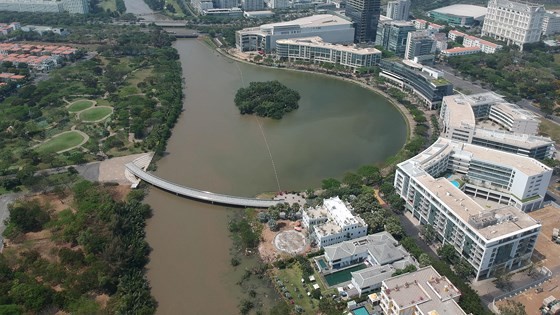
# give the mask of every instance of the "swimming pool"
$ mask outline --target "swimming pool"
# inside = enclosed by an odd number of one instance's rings
[[[326,269],[328,266],[324,259],[324,258],[321,257],[317,259],[318,264],[319,264],[321,269]]]
[[[329,286],[333,286],[343,282],[346,282],[351,280],[351,272],[353,272],[364,269],[367,267],[365,264],[360,264],[360,265],[340,271],[324,276],[324,277],[326,281]]]
[[[362,307],[352,310],[352,314],[357,315],[370,315],[370,314],[367,310],[365,306],[362,306]]]
[[[455,180],[452,180],[451,182],[455,187],[459,188],[460,186],[459,182]]]

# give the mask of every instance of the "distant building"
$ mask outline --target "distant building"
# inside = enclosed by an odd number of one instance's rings
[[[60,13],[65,11],[74,14],[87,14],[89,11],[89,0],[14,0],[0,0],[0,11],[36,12],[51,13]]]
[[[461,293],[446,277],[442,277],[432,266],[428,266],[413,272],[390,278],[383,281],[381,291],[381,298],[380,305],[385,315],[417,314],[436,315],[440,314],[467,315],[457,303]]]
[[[423,30],[427,28],[429,22],[425,21],[427,20],[420,19],[416,19],[411,22],[413,22],[416,29],[419,30]]]
[[[267,2],[267,6],[271,9],[280,9],[289,8],[290,6],[290,4],[288,0],[268,0]]]
[[[192,3],[195,10],[199,13],[204,15],[204,11],[212,9],[214,9],[214,4],[212,0],[193,0]]]
[[[442,50],[440,56],[447,57],[445,58],[460,56],[469,55],[479,53],[482,51],[479,47],[453,47],[455,48],[446,49]]]
[[[413,23],[408,21],[396,21],[388,19],[382,17],[380,20],[377,28],[376,45],[381,46],[386,50],[394,52],[397,56],[402,57],[405,55],[408,33],[416,30]]]
[[[438,109],[444,96],[453,95],[453,85],[443,78],[443,73],[437,70],[406,60],[401,61],[383,59],[380,63],[381,72],[379,76],[384,78],[390,84],[406,92],[409,92],[417,97],[428,109]]]
[[[496,53],[499,50],[503,48],[503,46],[501,45],[490,42],[473,36],[465,35],[463,41],[463,46],[466,47],[479,47],[482,52],[490,54]]]
[[[555,143],[552,139],[535,135],[538,124],[538,119],[530,113],[506,102],[501,96],[491,92],[471,95],[453,95],[444,97],[442,103],[440,114],[440,118],[442,122],[442,129],[441,136],[450,139],[457,140],[537,159],[554,158],[555,152]],[[491,120],[507,130],[488,129],[480,126],[477,122],[486,119]]]
[[[242,14],[247,18],[257,19],[264,18],[274,17],[274,12],[270,11],[255,11],[249,12],[251,11],[247,11]]]
[[[221,18],[238,18],[243,16],[243,11],[236,7],[235,8],[213,9],[207,9],[203,10],[201,14],[205,16],[211,16]]]
[[[358,216],[354,216],[351,211],[351,206],[345,203],[337,197],[324,199],[322,205],[304,210],[302,220],[304,227],[308,228],[312,237],[316,242],[318,247],[324,247],[367,235],[367,224]]]
[[[408,20],[410,12],[411,1],[409,0],[393,0],[388,2],[387,7],[387,11],[386,16],[394,20]]]
[[[360,48],[353,46],[348,46],[326,43],[319,37],[310,37],[308,38],[302,38],[277,40],[276,45],[276,50],[277,58],[292,61],[301,60],[314,63],[327,63],[338,64],[355,70],[362,67],[371,67],[378,64],[381,58],[381,51],[374,48]]]
[[[242,9],[245,11],[255,11],[264,10],[265,8],[264,4],[264,0],[241,0]]]
[[[214,0],[213,5],[213,7],[218,9],[237,8],[238,6],[238,1],[236,0]]]
[[[479,6],[474,5],[462,4],[457,4],[448,6],[429,11],[428,14],[430,17],[437,21],[441,21],[453,26],[461,26],[470,27],[478,24],[484,21],[485,16],[487,12],[487,8]]]
[[[376,38],[376,29],[378,24],[380,13],[380,0],[346,0],[345,15],[353,21],[355,25],[355,35],[354,42],[375,42]]]
[[[489,36],[499,40],[505,41],[509,45],[513,44],[519,46],[522,50],[524,44],[538,42],[542,32],[542,21],[544,16],[545,10],[543,5],[529,3],[527,2],[517,2],[506,0],[490,0],[488,3],[488,10],[482,30],[482,36]]]
[[[270,52],[276,48],[276,41],[280,39],[289,39],[318,36],[326,42],[337,44],[348,44],[353,42],[354,36],[354,29],[351,22],[336,15],[322,14],[302,18],[291,21],[267,24],[252,28],[248,28],[236,31],[236,48],[241,51],[255,51],[262,50],[266,52]]]
[[[420,31],[409,32],[408,35],[407,42],[405,54],[405,59],[411,60],[417,63],[429,64],[433,63],[435,58],[436,48],[436,43],[432,38],[430,32],[424,30]]]
[[[547,36],[553,34],[560,33],[560,15],[556,13],[551,11],[547,11],[544,16],[543,18],[542,25],[542,34]]]
[[[431,35],[431,37],[434,41],[436,45],[436,51],[439,52],[440,52],[447,49],[448,39],[446,34],[444,33],[435,33]]]

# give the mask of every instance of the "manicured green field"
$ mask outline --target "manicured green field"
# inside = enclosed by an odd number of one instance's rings
[[[112,108],[108,107],[94,107],[96,108],[91,108],[84,111],[79,114],[79,117],[82,121],[87,122],[91,122],[100,120],[106,117],[112,113]]]
[[[42,152],[56,152],[60,151],[79,145],[83,141],[84,137],[80,133],[72,131],[73,132],[68,132],[52,138],[46,142],[40,145],[36,150]]]
[[[80,100],[75,102],[74,102],[68,107],[68,111],[71,112],[78,112],[93,106],[94,102],[89,100]]]

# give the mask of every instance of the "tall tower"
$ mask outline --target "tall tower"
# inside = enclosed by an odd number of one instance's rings
[[[345,14],[355,23],[355,42],[375,42],[377,29],[380,13],[380,0],[347,0]]]
[[[386,16],[394,20],[408,20],[410,9],[411,4],[410,0],[392,0],[394,1],[389,1],[387,5],[387,11]]]

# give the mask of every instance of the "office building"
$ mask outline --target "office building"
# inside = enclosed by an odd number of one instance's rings
[[[454,315],[467,315],[457,303],[461,293],[446,277],[442,277],[432,266],[428,266],[416,271],[397,276],[384,280],[382,284],[380,304],[384,314],[389,315],[415,314],[432,315],[441,315],[445,314]]]
[[[241,0],[242,9],[245,11],[255,11],[264,10],[265,8],[264,4],[264,0]]]
[[[440,114],[440,118],[442,122],[442,131],[441,136],[446,138],[465,142],[538,159],[554,158],[555,152],[555,144],[552,139],[535,135],[539,120],[531,114],[519,109],[514,105],[506,103],[502,97],[491,92],[472,95],[453,95],[444,97],[442,103]],[[502,129],[508,129],[508,131],[500,130],[498,128],[490,129],[487,124],[482,126],[478,123],[485,120],[489,120],[495,123]]]
[[[457,4],[448,6],[432,10],[428,12],[428,16],[429,16],[437,21],[442,21],[452,26],[472,27],[479,24],[484,21],[485,16],[487,12],[487,8],[479,6],[474,5],[462,4]]]
[[[62,0],[64,12],[65,11],[71,14],[85,14],[89,13],[89,0]]]
[[[270,0],[267,2],[267,6],[271,9],[280,9],[289,8],[290,4],[288,0]]]
[[[558,33],[560,33],[560,15],[556,13],[551,11],[547,11],[543,17],[542,28],[542,35],[547,35],[545,36],[552,35]]]
[[[454,247],[459,257],[463,258],[474,268],[477,280],[492,277],[498,269],[511,270],[521,267],[529,262],[542,225],[521,210],[537,210],[541,205],[552,173],[549,167],[531,158],[443,138],[439,138],[432,146],[411,159],[398,164],[394,183],[396,191],[405,201],[405,207],[422,225],[429,224],[434,228],[437,240],[443,244],[449,244]]]
[[[409,0],[393,0],[388,2],[386,16],[394,20],[408,20],[410,11],[411,1]]]
[[[426,64],[432,64],[435,58],[436,48],[436,44],[434,40],[433,40],[429,31],[423,30],[421,31],[408,32],[406,49],[405,50],[405,59],[411,60],[417,63]]]
[[[238,1],[236,0],[214,0],[213,3],[213,7],[217,9],[221,9],[236,8],[238,7]]]
[[[276,48],[276,41],[280,39],[290,39],[319,36],[326,42],[337,44],[348,44],[353,42],[354,36],[354,29],[351,22],[336,15],[322,14],[302,18],[291,21],[267,24],[252,28],[247,28],[242,30],[236,31],[236,47],[241,51],[255,51],[262,50],[266,52],[270,52]]]
[[[380,13],[380,0],[346,0],[345,15],[351,19],[355,26],[355,36],[354,41],[359,43],[364,42],[375,42],[376,38],[376,29],[378,24]]]
[[[89,0],[14,0],[0,0],[0,11],[34,12],[51,13],[60,13],[65,11],[74,14],[85,14],[89,12]]]
[[[443,73],[435,69],[407,60],[394,60],[386,59],[380,61],[380,65],[381,71],[379,76],[385,78],[386,82],[398,88],[415,96],[429,109],[438,109],[444,96],[453,95],[453,85],[443,78]]]
[[[367,235],[367,224],[358,215],[354,216],[351,211],[352,206],[344,202],[337,197],[327,199],[324,199],[322,205],[308,208],[303,211],[303,217],[302,221],[305,228],[309,229],[311,237],[316,243],[318,247],[324,247]]]
[[[406,45],[408,36],[408,33],[416,30],[413,23],[408,21],[395,21],[381,16],[377,29],[376,41],[375,44],[395,53],[398,57],[404,57],[406,49]]]
[[[542,32],[542,21],[544,16],[545,10],[543,5],[529,3],[527,2],[517,2],[506,0],[489,0],[487,13],[482,30],[482,36],[489,36],[499,40],[504,41],[509,45],[513,44],[519,46],[522,50],[524,44],[538,42]]]
[[[355,70],[362,67],[371,67],[377,65],[381,58],[381,51],[374,48],[360,48],[353,46],[349,46],[327,43],[323,41],[320,37],[311,37],[309,38],[287,39],[277,40],[276,45],[276,50],[277,58],[292,61],[302,60],[307,62],[318,63],[327,63],[338,64]]]

